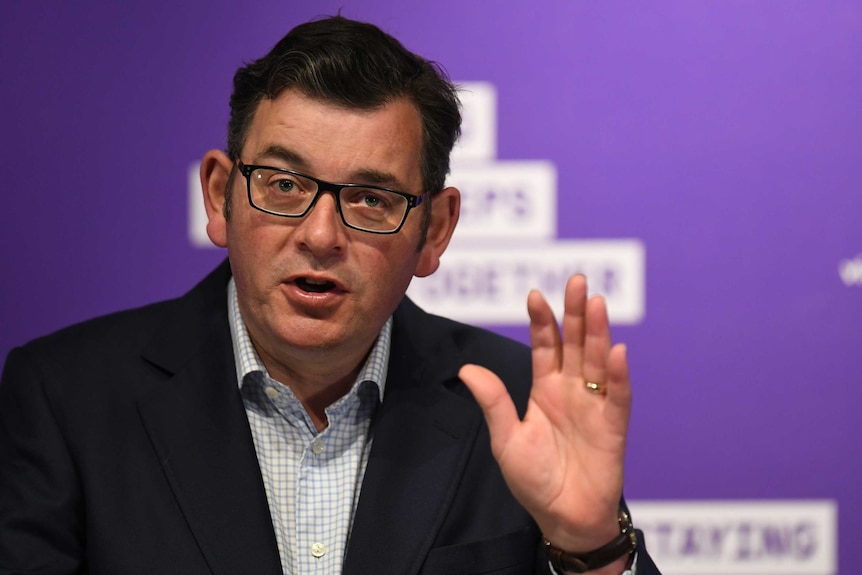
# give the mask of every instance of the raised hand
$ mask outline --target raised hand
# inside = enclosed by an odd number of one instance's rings
[[[626,438],[631,404],[631,394],[625,345],[612,345],[605,301],[600,295],[587,299],[587,285],[583,275],[570,277],[566,287],[564,316],[561,331],[549,305],[537,290],[528,295],[533,371],[533,384],[525,417],[521,421],[503,383],[493,372],[476,365],[463,365],[459,374],[482,408],[490,431],[492,451],[513,494],[536,521],[546,538],[556,546],[571,552],[589,551],[605,544],[619,534],[617,512],[622,492]]]

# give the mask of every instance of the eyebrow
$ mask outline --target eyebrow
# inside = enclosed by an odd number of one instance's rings
[[[352,173],[350,182],[337,182],[341,183],[358,183],[390,187],[402,191],[407,191],[407,185],[391,173],[369,168],[361,168]],[[300,153],[279,145],[272,145],[265,148],[261,154],[256,157],[255,163],[265,159],[275,159],[283,161],[285,165],[293,167],[300,171],[306,171],[310,169],[310,164]],[[313,174],[306,174],[312,176],[317,177]]]
[[[308,169],[308,162],[296,151],[277,145],[271,145],[264,149],[262,153],[256,157],[255,162],[259,162],[262,159],[269,158],[281,160],[288,165],[296,166],[301,169]]]

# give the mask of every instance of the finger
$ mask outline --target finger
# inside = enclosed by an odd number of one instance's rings
[[[602,296],[592,296],[586,303],[586,331],[584,348],[583,374],[586,381],[594,382],[602,386],[606,385],[608,381],[607,367],[608,361],[608,355],[611,349],[611,338],[606,303]]]
[[[567,283],[565,293],[565,301],[562,334],[563,345],[562,370],[568,376],[579,378],[583,376],[584,346],[586,319],[586,303],[587,285],[586,278],[579,273],[570,277]]]
[[[561,369],[562,358],[560,333],[552,310],[542,294],[536,290],[532,290],[528,296],[528,311],[530,318],[530,334],[532,353],[533,370],[534,378],[540,379],[549,374]]]
[[[606,415],[624,434],[627,427],[631,409],[632,395],[627,358],[627,347],[621,343],[613,346],[608,355],[608,391],[606,409]]]
[[[498,376],[486,368],[472,364],[466,364],[459,370],[459,377],[465,384],[471,392],[482,410],[489,429],[492,445],[492,450],[495,456],[499,456],[520,422],[515,406],[505,386]]]

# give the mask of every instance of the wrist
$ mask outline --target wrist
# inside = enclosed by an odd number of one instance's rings
[[[539,524],[544,538],[551,542],[553,546],[575,554],[587,553],[595,550],[603,546],[618,536],[621,531],[619,520],[619,506],[611,506],[598,520],[594,520],[588,523],[582,521],[580,516],[578,523],[571,523],[572,517],[555,517],[553,522],[549,521]]]

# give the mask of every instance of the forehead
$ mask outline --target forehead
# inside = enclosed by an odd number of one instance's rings
[[[265,99],[258,105],[243,147],[242,160],[247,163],[267,163],[307,172],[311,175],[336,181],[346,181],[364,173],[388,174],[403,185],[409,185],[411,189],[421,184],[420,170],[422,143],[422,127],[420,115],[413,103],[406,98],[399,98],[372,109],[349,108],[309,97],[299,92],[288,90],[273,99]]]

